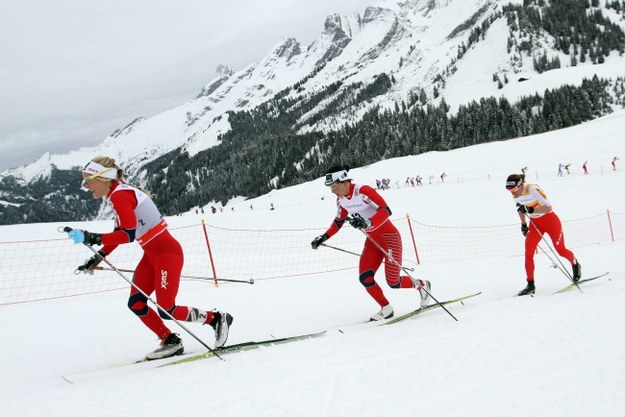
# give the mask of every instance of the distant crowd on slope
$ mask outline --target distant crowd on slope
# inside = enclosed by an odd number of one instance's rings
[[[560,162],[558,166],[557,176],[562,178],[563,174],[563,169],[567,174],[571,174],[571,163],[564,164]],[[585,175],[589,174],[589,167],[587,159],[582,165],[582,171]],[[620,159],[618,156],[614,156],[610,163],[613,171],[616,171],[616,162]]]
[[[419,174],[414,177],[407,177],[404,183],[404,187],[414,187],[423,186],[423,178]],[[388,178],[383,178],[381,179],[376,179],[376,189],[381,190],[391,189],[391,180]],[[444,183],[447,175],[444,171],[439,177],[441,183]],[[436,177],[432,174],[428,178],[429,183],[431,186],[434,182]],[[398,179],[395,183],[396,188],[400,188],[400,183]]]
[[[409,187],[414,188],[426,185],[444,184],[447,177],[446,171],[438,175],[430,174],[426,182],[420,174],[406,177],[403,183],[403,187]],[[379,179],[375,179],[375,189],[380,190],[387,190],[393,188],[397,189],[402,188],[401,180],[397,180],[393,183],[389,177]],[[212,214],[222,213],[225,211],[235,212],[235,208],[254,210],[254,205],[245,203],[248,207],[236,206],[227,207],[211,205],[210,210]],[[568,175],[573,173],[572,163],[559,163],[557,167],[557,176],[561,178],[565,172]],[[590,167],[587,159],[581,166],[581,170],[585,175],[590,173]],[[611,160],[610,164],[614,172],[617,168],[617,162],[621,159],[615,155]],[[267,209],[271,211],[275,210],[274,204],[270,202],[269,206],[264,207],[260,207],[260,210]],[[199,207],[195,209],[195,214],[204,214],[204,207]],[[526,166],[519,170],[523,175],[527,175],[528,167]],[[458,182],[462,182],[461,178]]]

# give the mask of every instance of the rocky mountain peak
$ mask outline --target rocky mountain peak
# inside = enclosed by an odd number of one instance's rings
[[[273,55],[278,58],[284,58],[288,62],[294,57],[301,54],[303,52],[301,44],[296,39],[291,37],[287,37],[279,44],[275,47],[273,51]]]

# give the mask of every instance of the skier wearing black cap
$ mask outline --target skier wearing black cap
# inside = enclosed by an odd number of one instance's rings
[[[573,272],[572,278],[576,283],[581,277],[581,265],[577,261],[574,254],[566,247],[560,219],[555,213],[543,190],[536,184],[525,183],[525,176],[520,174],[510,174],[506,182],[506,189],[510,191],[516,204],[517,211],[521,222],[521,230],[525,238],[525,268],[527,276],[527,286],[517,294],[526,295],[535,293],[534,274],[535,265],[533,257],[538,244],[545,234],[549,235],[558,254],[566,259],[571,263]],[[527,223],[528,217],[531,222],[530,228]]]

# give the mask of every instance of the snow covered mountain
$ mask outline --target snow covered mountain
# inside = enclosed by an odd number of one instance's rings
[[[260,61],[238,71],[220,65],[214,78],[204,85],[197,97],[188,102],[150,118],[138,117],[130,124],[114,132],[96,147],[79,149],[66,154],[46,154],[32,164],[0,173],[0,223],[58,220],[68,209],[56,210],[57,205],[77,204],[78,167],[98,154],[113,156],[126,170],[127,176],[137,182],[157,186],[155,170],[165,172],[173,156],[147,170],[147,165],[168,154],[183,155],[189,158],[220,144],[224,134],[232,130],[231,118],[237,112],[252,111],[272,100],[290,103],[289,111],[293,114],[290,129],[295,134],[337,131],[347,124],[358,123],[371,109],[396,110],[439,105],[443,99],[451,113],[470,102],[485,97],[505,97],[512,101],[566,84],[576,86],[595,75],[614,84],[612,108],[622,108],[625,59],[622,55],[625,41],[622,1],[568,0],[570,10],[587,15],[592,27],[601,27],[612,43],[577,38],[532,20],[537,12],[544,19],[555,12],[542,2],[514,0],[414,0],[402,2],[387,1],[351,16],[332,15],[327,18],[320,36],[307,47],[293,38],[285,38]],[[36,210],[23,210],[28,205],[45,197],[54,208],[44,215],[33,216]],[[82,202],[90,218],[98,210],[94,204]],[[21,219],[10,215],[11,207],[22,206]],[[276,105],[275,116],[285,111]],[[74,180],[67,189],[60,184]],[[189,203],[177,209],[189,210]],[[189,178],[198,173],[187,171]],[[201,199],[211,198],[208,192]],[[580,27],[574,33],[584,33]]]

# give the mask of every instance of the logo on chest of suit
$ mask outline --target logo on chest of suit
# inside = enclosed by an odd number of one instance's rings
[[[343,206],[345,209],[349,211],[351,209],[358,209],[362,207],[362,204],[360,203],[356,203],[352,204],[347,204]]]
[[[167,289],[168,282],[167,277],[168,275],[166,270],[161,270],[161,280],[160,287],[163,289]]]

